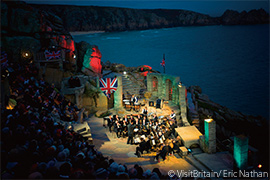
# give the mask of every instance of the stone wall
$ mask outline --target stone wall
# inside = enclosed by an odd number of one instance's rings
[[[118,75],[117,77],[118,81],[118,87],[114,94],[114,107],[116,108],[120,108],[124,105],[122,105],[123,99],[122,92],[123,94],[122,78],[122,75]]]
[[[45,71],[44,76],[44,80],[50,84],[52,84],[52,82],[55,86],[56,87],[60,89],[61,87],[61,83],[63,78],[64,72],[62,70],[53,68],[46,68]]]
[[[179,100],[178,84],[180,80],[180,78],[175,76],[165,74],[153,73],[148,73],[147,76],[147,90],[152,93],[152,98],[155,99],[160,99],[169,100],[169,86],[168,79],[171,83],[172,91],[172,102],[178,105],[179,103],[178,98]],[[158,82],[158,84],[157,91],[153,91],[153,78],[156,77]]]
[[[186,95],[186,87],[184,86],[182,86],[178,88],[179,92],[178,100],[180,107],[182,120],[184,125],[186,126],[190,125],[187,119],[187,110]]]

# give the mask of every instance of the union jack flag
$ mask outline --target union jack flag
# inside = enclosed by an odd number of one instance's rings
[[[117,78],[116,77],[114,78],[108,78],[102,79],[104,78],[99,78],[99,80],[100,88],[107,97],[110,98],[110,95],[117,90],[118,84]]]
[[[6,52],[1,50],[1,49],[0,47],[1,53],[1,68],[6,68],[8,65],[7,53]]]
[[[58,52],[53,51],[49,52],[51,51],[45,50],[45,56],[46,60],[56,59],[60,59],[60,55],[61,56],[60,50],[56,51]]]
[[[163,59],[161,63],[159,64],[164,67],[165,67],[165,54],[163,54]]]

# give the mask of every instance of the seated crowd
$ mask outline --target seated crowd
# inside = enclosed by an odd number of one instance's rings
[[[167,176],[163,176],[157,168],[144,171],[141,167],[136,164],[129,170],[125,164],[117,164],[114,160],[104,156],[98,151],[81,135],[69,129],[65,129],[62,125],[58,123],[57,119],[65,120],[69,121],[76,120],[76,114],[78,108],[62,96],[53,85],[49,85],[42,79],[37,79],[38,70],[32,65],[22,66],[17,64],[12,66],[14,71],[9,78],[11,95],[8,98],[15,100],[16,104],[14,108],[7,108],[8,102],[1,107],[1,179],[14,179],[12,178],[24,179],[28,178],[35,179],[114,179],[153,179],[170,178]],[[134,125],[140,126],[136,120]],[[116,125],[121,124],[120,120]],[[119,132],[118,135],[123,134]]]
[[[181,140],[175,131],[177,124],[173,110],[172,114],[166,118],[161,119],[156,116],[156,113],[152,116],[148,116],[147,112],[147,106],[142,110],[142,114],[130,115],[125,115],[122,119],[117,115],[110,116],[104,119],[104,127],[106,123],[110,132],[114,132],[119,139],[120,137],[127,138],[127,144],[139,144],[139,147],[136,148],[136,154],[139,158],[144,151],[152,151],[157,152],[157,157],[156,155],[155,160],[159,161],[159,156],[164,160],[168,154],[179,153],[181,144]]]

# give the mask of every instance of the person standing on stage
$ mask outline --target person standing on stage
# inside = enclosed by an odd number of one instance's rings
[[[133,105],[138,102],[138,100],[136,96],[135,95],[134,93],[131,98],[131,105],[135,106]]]
[[[128,137],[127,144],[133,144],[134,129],[133,121],[129,121],[131,122],[127,125],[128,133]]]
[[[106,120],[109,122],[107,122],[109,129],[110,132],[112,132],[111,128],[113,125],[114,120],[113,119],[110,115],[109,118]]]
[[[146,106],[144,109],[143,107],[142,114],[143,116],[147,117],[148,111]]]

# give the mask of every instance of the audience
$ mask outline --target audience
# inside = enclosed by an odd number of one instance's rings
[[[42,79],[37,79],[38,71],[34,64],[23,66],[19,64],[12,65],[14,72],[9,78],[10,84],[11,94],[9,98],[16,100],[17,105],[12,109],[8,109],[1,103],[1,131],[1,157],[2,165],[1,171],[2,179],[11,179],[15,178],[24,179],[28,178],[49,179],[131,179],[157,179],[170,178],[167,176],[163,176],[156,167],[152,172],[149,170],[144,171],[137,163],[133,168],[128,169],[125,164],[117,164],[114,160],[104,156],[98,151],[94,147],[86,138],[70,129],[65,129],[65,127],[59,123],[59,120],[75,121],[75,112],[79,110],[76,106],[62,96],[54,86],[47,83]]]

